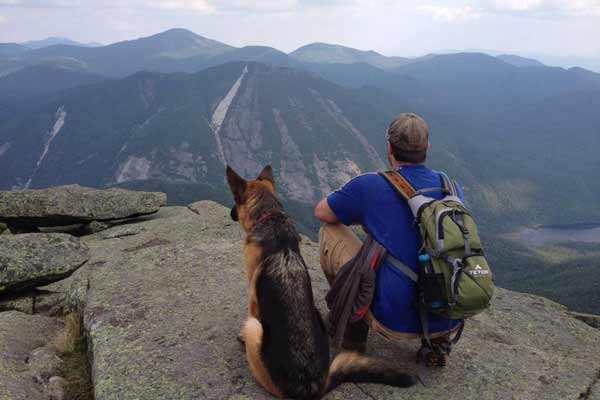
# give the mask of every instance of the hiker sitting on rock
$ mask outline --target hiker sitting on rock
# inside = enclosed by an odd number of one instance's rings
[[[333,288],[326,298],[330,309],[330,329],[335,342],[343,338],[343,349],[365,352],[369,327],[391,341],[422,339],[422,346],[418,353],[419,359],[429,366],[444,366],[455,335],[457,340],[464,325],[461,320],[434,315],[426,311],[424,316],[416,299],[419,262],[427,258],[418,225],[406,199],[401,194],[409,188],[428,200],[447,198],[450,185],[455,192],[452,200],[461,205],[463,196],[459,187],[442,174],[424,165],[429,147],[427,123],[417,115],[410,113],[400,115],[391,124],[387,133],[387,156],[392,169],[400,174],[400,188],[383,173],[369,173],[356,177],[317,204],[314,216],[324,223],[319,234],[322,269]],[[363,244],[347,225],[361,224],[369,236]],[[461,263],[468,255],[455,262],[455,274]],[[467,248],[470,253],[483,255],[481,250]],[[483,269],[484,261],[478,262],[477,267]],[[491,295],[491,289],[483,296]]]

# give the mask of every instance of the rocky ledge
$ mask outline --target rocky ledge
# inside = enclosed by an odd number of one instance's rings
[[[47,189],[0,192],[0,222],[6,223],[13,233],[34,232],[43,227],[66,226],[80,224],[92,224],[91,231],[105,228],[104,224],[117,220],[137,217],[157,212],[160,207],[166,205],[166,195],[162,193],[154,193],[115,189],[102,190],[83,187],[76,184]]]
[[[161,399],[265,399],[272,398],[255,383],[249,372],[243,349],[235,339],[246,313],[246,280],[242,268],[242,231],[229,217],[229,210],[213,202],[200,202],[187,207],[166,207],[147,220],[112,228],[80,239],[89,249],[89,261],[69,278],[43,289],[64,295],[66,306],[82,314],[92,372],[94,398],[98,400]],[[344,384],[325,398],[334,399],[600,399],[600,331],[573,317],[565,307],[540,297],[498,289],[492,309],[470,321],[446,368],[433,374],[433,385],[401,389],[369,384]],[[419,343],[408,342],[402,345],[391,345],[372,334],[369,341],[369,353],[388,358],[410,373],[416,374],[415,355]],[[302,248],[313,282],[314,295],[321,309],[325,313],[323,300],[328,287],[318,267],[318,246],[305,238]],[[13,386],[0,383],[0,398],[17,399]]]

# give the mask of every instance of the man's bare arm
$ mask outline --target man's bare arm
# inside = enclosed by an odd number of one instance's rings
[[[329,206],[326,197],[319,202],[315,208],[314,215],[317,219],[323,222],[333,224],[340,222],[336,216]]]

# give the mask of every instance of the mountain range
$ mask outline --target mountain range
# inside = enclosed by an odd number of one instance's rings
[[[527,246],[515,248],[502,236],[527,225],[600,222],[600,182],[595,176],[600,167],[600,75],[580,68],[555,68],[514,56],[491,56],[480,53],[443,54],[408,59],[320,43],[305,46],[289,54],[267,47],[255,46],[236,48],[177,28],[151,37],[91,48],[58,44],[31,51],[18,45],[0,45],[0,118],[0,190],[43,187],[71,183],[100,187],[115,186],[168,191],[172,203],[183,204],[203,197],[228,204],[231,199],[223,179],[224,164],[230,164],[246,177],[254,176],[267,162],[273,165],[284,202],[306,234],[314,234],[317,227],[310,210],[316,201],[359,173],[385,168],[385,129],[394,116],[405,110],[422,114],[430,125],[432,146],[428,165],[448,172],[460,182],[490,246],[499,282],[520,289],[518,277],[531,265],[557,266],[543,274],[546,279],[538,292],[561,281],[560,263],[542,262],[554,253],[531,251]],[[587,257],[571,259],[588,286],[600,283],[593,250],[586,248]],[[536,277],[523,290],[535,291]]]
[[[161,72],[191,72],[232,61],[244,61],[261,62],[277,65],[298,67],[302,64],[350,64],[363,63],[385,70],[391,70],[410,63],[436,56],[432,55],[417,58],[395,57],[387,57],[373,51],[364,51],[333,44],[321,43],[308,44],[288,54],[271,47],[263,46],[247,46],[238,48],[213,40],[205,38],[185,29],[172,29],[155,35],[138,39],[119,42],[105,46],[90,44],[86,45],[64,38],[51,38],[19,44],[13,43],[0,44],[0,76],[28,66],[43,64],[78,66],[89,73],[113,77],[123,77],[142,70],[151,70]],[[530,66],[538,62],[513,55],[503,55],[498,58],[518,66]]]

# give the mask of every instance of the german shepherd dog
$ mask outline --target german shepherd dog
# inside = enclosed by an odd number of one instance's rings
[[[257,179],[247,181],[238,175],[231,167],[227,166],[226,174],[235,202],[231,212],[232,219],[239,222],[246,233],[244,248],[245,268],[248,280],[248,317],[243,325],[240,336],[245,345],[248,363],[254,377],[268,392],[281,399],[285,397],[304,400],[320,398],[342,382],[365,382],[382,383],[402,387],[410,386],[415,383],[411,377],[395,370],[381,360],[347,352],[340,353],[330,365],[329,337],[322,319],[314,303],[310,278],[304,261],[300,253],[300,237],[277,197],[271,166],[266,166]]]

